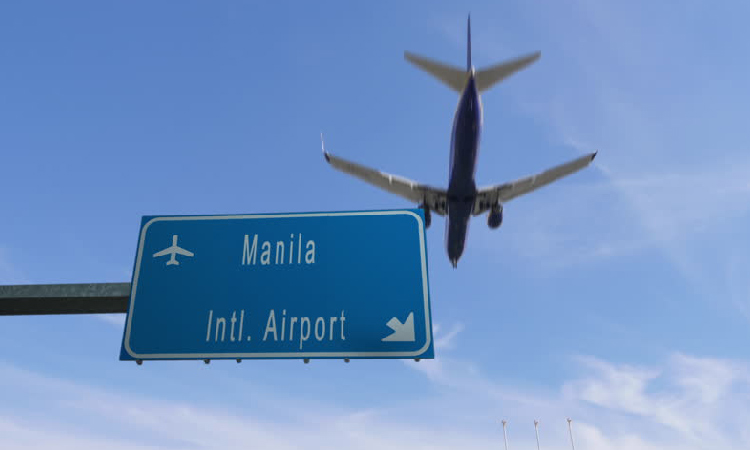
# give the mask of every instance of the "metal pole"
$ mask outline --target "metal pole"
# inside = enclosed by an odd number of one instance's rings
[[[534,420],[535,433],[536,435],[537,450],[540,450],[539,439],[538,426],[539,422],[538,420]]]
[[[0,316],[19,315],[76,314],[126,313],[130,294],[130,283],[90,283],[84,284],[17,285],[10,285],[0,286]]]
[[[575,450],[574,442],[573,438],[572,427],[572,419],[568,418],[567,420],[569,428],[570,438],[571,442],[572,450]]]
[[[503,431],[504,437],[505,450],[509,450],[508,449],[507,433],[506,428],[507,422],[504,420],[502,420]]]

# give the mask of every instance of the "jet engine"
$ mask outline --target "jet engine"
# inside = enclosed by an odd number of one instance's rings
[[[422,204],[418,206],[424,210],[425,222],[425,228],[429,228],[429,227],[431,223],[431,214],[430,209],[424,204]]]
[[[503,206],[498,203],[492,207],[490,212],[488,215],[488,221],[487,221],[489,229],[495,229],[499,228],[502,223],[503,217]]]

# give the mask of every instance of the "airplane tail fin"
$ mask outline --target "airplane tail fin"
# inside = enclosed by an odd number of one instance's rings
[[[488,90],[496,84],[513,74],[525,68],[537,60],[541,55],[541,51],[533,53],[497,64],[493,66],[476,71],[475,76],[477,89],[480,93]]]
[[[419,68],[427,72],[441,81],[456,92],[462,92],[471,73],[472,69],[471,44],[471,27],[469,14],[467,25],[467,65],[465,70],[408,52],[404,53],[405,59]],[[489,89],[499,82],[530,65],[541,57],[541,52],[535,52],[476,71],[474,75],[477,89],[481,93]]]
[[[467,29],[467,72],[470,72],[472,68],[471,53],[471,35],[470,14],[468,18]]]
[[[466,85],[472,67],[471,58],[471,38],[470,15],[468,19],[467,40],[467,65],[465,70],[414,54],[408,51],[404,53],[405,59],[419,68],[425,71],[445,84],[456,92],[462,92]]]

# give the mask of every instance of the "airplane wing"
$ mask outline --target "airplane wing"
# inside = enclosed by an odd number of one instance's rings
[[[478,192],[474,207],[473,214],[477,215],[481,214],[489,209],[498,202],[503,203],[547,185],[563,177],[574,173],[588,166],[594,159],[597,153],[597,151],[557,166],[543,172],[507,183],[480,189]]]
[[[174,247],[174,252],[177,254],[190,257],[194,256],[194,253],[191,252],[180,247]]]
[[[154,254],[153,257],[158,257],[167,255],[171,254],[172,250],[172,247],[168,247],[170,248],[167,248]]]
[[[445,215],[447,204],[447,192],[442,189],[433,188],[399,176],[385,173],[335,156],[323,150],[326,161],[337,170],[354,176],[370,184],[402,197],[414,203],[425,203],[431,211],[439,215]]]

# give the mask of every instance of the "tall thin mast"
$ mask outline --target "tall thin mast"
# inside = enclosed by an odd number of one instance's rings
[[[507,422],[504,420],[502,420],[503,431],[504,437],[505,450],[509,450],[508,449],[507,433],[506,428]]]
[[[573,438],[572,427],[572,419],[568,418],[567,420],[569,428],[570,438],[571,442],[572,450],[575,450],[574,442]]]

